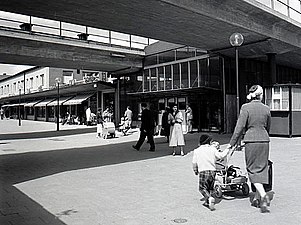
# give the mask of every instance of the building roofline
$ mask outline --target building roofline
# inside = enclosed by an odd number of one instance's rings
[[[24,73],[27,73],[41,68],[45,68],[46,67],[38,66],[34,66],[31,68],[29,68],[19,72],[13,75],[9,75],[9,76],[2,79],[1,82],[8,80]]]

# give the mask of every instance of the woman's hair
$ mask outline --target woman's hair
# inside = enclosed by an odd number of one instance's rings
[[[263,93],[263,90],[261,86],[259,85],[253,85],[249,90],[249,94],[247,95],[247,99],[252,100],[256,99],[260,99],[260,97]]]
[[[172,108],[172,111],[174,111],[173,108],[176,107],[177,107],[177,108],[176,112],[180,111],[178,109],[178,107],[175,103]]]

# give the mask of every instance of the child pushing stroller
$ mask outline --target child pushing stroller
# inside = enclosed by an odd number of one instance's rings
[[[211,145],[212,143],[212,138],[206,134],[202,134],[199,140],[199,147],[193,151],[193,158],[192,162],[194,171],[196,175],[199,175],[199,190],[204,197],[205,201],[204,206],[209,207],[210,210],[215,210],[214,203],[215,205],[215,200],[213,196],[214,190],[215,179],[216,171],[216,162],[218,159],[222,159],[226,157],[233,149],[227,148],[223,151],[219,151],[215,145]]]

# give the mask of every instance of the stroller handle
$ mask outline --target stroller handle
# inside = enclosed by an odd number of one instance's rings
[[[216,165],[222,166],[223,169],[227,167],[226,166],[220,163],[216,162]]]

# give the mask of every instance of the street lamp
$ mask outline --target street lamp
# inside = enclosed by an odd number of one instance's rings
[[[19,87],[19,101],[18,112],[19,126],[21,126],[21,94],[22,86],[20,83],[18,89]]]
[[[239,110],[240,112],[239,105],[239,77],[238,54],[238,47],[242,45],[244,40],[243,35],[239,33],[234,33],[230,36],[229,40],[231,45],[235,47],[235,55],[236,73],[236,88],[237,96],[236,94],[237,102],[236,100],[237,108],[237,118],[239,115]]]
[[[56,117],[57,127],[57,131],[59,131],[59,110],[60,112],[59,103],[59,87],[61,80],[60,78],[56,78],[55,80],[57,84],[57,102]]]

